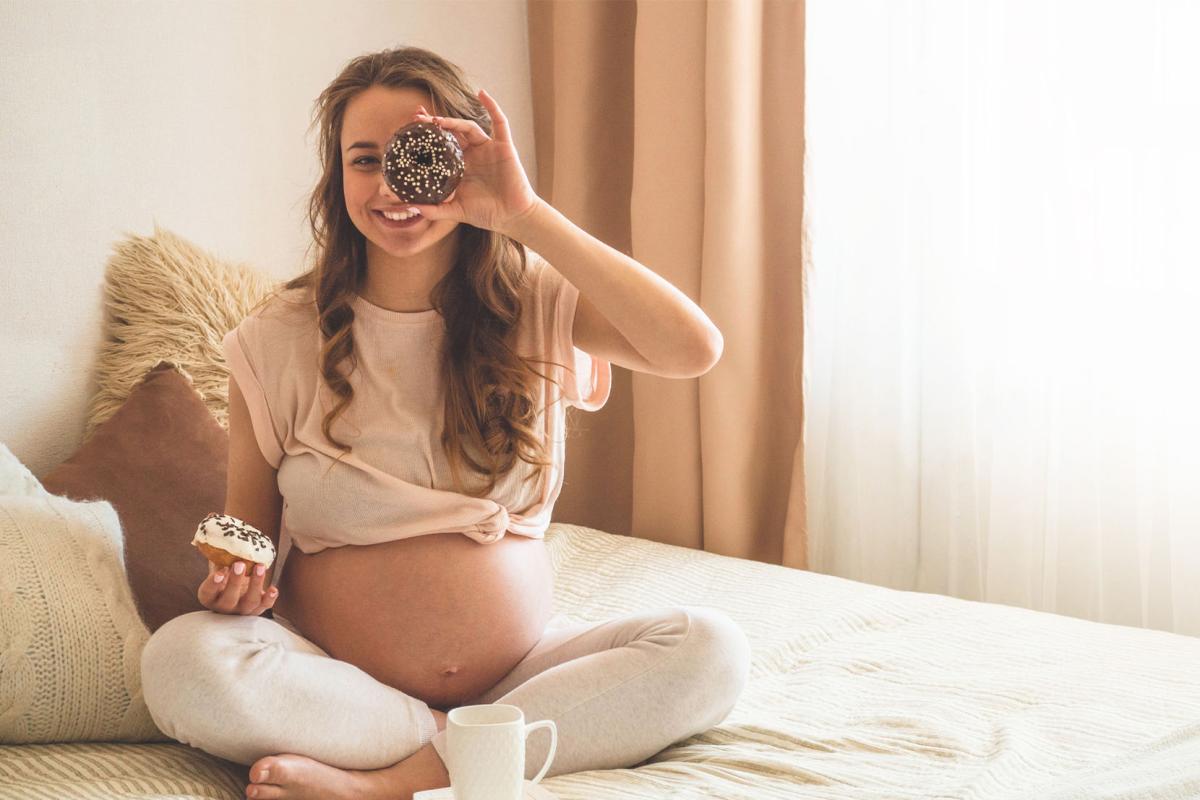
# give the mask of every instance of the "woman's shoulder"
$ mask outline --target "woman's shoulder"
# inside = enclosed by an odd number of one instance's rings
[[[260,299],[248,313],[247,318],[274,325],[291,326],[316,323],[317,311],[314,294],[311,287],[303,286],[292,288],[279,286]]]
[[[525,254],[526,266],[526,270],[533,275],[537,275],[541,270],[548,266],[548,262],[538,253],[534,250],[525,245],[521,245]]]
[[[280,285],[258,300],[247,313],[238,327],[244,340],[257,341],[259,346],[274,348],[286,344],[292,344],[315,335],[318,329],[316,304],[311,289],[307,287],[288,288]]]

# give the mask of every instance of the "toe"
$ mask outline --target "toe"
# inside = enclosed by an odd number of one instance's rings
[[[275,773],[276,760],[274,756],[269,756],[260,759],[252,764],[249,770],[249,778],[252,783],[260,783],[269,782],[275,783],[280,782],[274,779],[278,777]]]
[[[283,787],[267,784],[250,784],[246,790],[246,796],[255,800],[277,800],[285,796]]]

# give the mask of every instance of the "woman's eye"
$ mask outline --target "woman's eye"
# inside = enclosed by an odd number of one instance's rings
[[[361,157],[352,162],[355,166],[365,161],[376,161],[377,159],[370,157]]]

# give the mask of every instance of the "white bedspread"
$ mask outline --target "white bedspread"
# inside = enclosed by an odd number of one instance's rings
[[[670,747],[636,768],[558,776],[543,783],[563,800],[651,798],[972,798],[1072,800],[1079,798],[1200,798],[1200,639],[940,596],[905,592],[556,523],[546,536],[557,571],[557,608],[577,621],[598,620],[640,609],[676,604],[706,605],[721,609],[744,627],[754,650],[751,680],[739,704],[720,726]],[[232,766],[180,744],[71,744],[0,748],[0,798],[137,797],[242,798],[244,782]]]

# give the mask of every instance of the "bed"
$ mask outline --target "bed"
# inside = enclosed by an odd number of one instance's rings
[[[937,595],[900,591],[790,568],[683,548],[555,521],[545,535],[556,573],[556,610],[575,623],[681,603],[721,609],[744,629],[752,646],[751,675],[740,701],[722,723],[626,769],[559,775],[542,783],[561,800],[661,798],[965,799],[1200,798],[1200,639]],[[227,370],[218,358],[221,339],[272,284],[249,265],[229,264],[157,225],[152,237],[131,236],[115,246],[105,282],[109,324],[84,446],[56,470],[113,502],[70,503],[47,491],[0,442],[0,800],[35,798],[243,798],[247,769],[167,739],[153,727],[140,695],[139,652],[150,631],[195,603],[194,588],[205,573],[188,544],[195,521],[223,502]]]
[[[1200,640],[1170,633],[1103,624],[999,605],[889,589],[555,522],[545,536],[556,571],[556,608],[577,622],[680,602],[721,608],[745,629],[753,648],[751,679],[739,703],[723,723],[628,769],[570,774],[544,780],[544,786],[563,800],[594,798],[1179,798],[1200,796]],[[0,798],[243,798],[245,768],[177,743],[62,743],[0,747]]]

